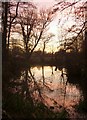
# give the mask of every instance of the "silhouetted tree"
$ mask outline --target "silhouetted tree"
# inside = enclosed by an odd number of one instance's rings
[[[2,45],[3,59],[5,57],[6,58],[7,53],[8,55],[9,47],[9,41],[11,29],[11,27],[18,14],[18,10],[19,2],[14,5],[14,1],[13,3],[11,2],[2,2],[2,10],[3,8],[2,13]],[[16,9],[17,10],[13,13],[15,14],[11,13],[11,9],[12,11],[13,5]]]
[[[42,60],[44,64],[44,55],[46,47],[46,46],[51,40],[54,36],[54,34],[50,33],[50,34],[46,36],[47,35],[43,35],[42,39],[41,44],[43,44],[42,55]]]
[[[45,10],[38,10],[35,5],[28,3],[26,5],[25,3],[22,7],[22,10],[20,11],[17,21],[19,25],[20,23],[20,30],[18,32],[23,35],[23,39],[25,51],[27,56],[27,57],[31,58],[30,57],[37,46],[43,35],[44,31],[46,31],[46,29],[52,20],[53,16],[54,16],[54,12],[51,9],[47,10],[49,9]]]
[[[2,9],[3,7],[2,16],[2,28],[3,26],[2,33],[2,49],[3,55],[2,53],[4,59],[4,57],[5,57],[7,53],[6,52],[6,46],[7,32],[7,21],[8,7],[8,2],[2,2]]]
[[[15,24],[14,22],[18,15],[18,12],[19,2],[15,3],[13,2],[9,2],[9,6],[7,7],[9,7],[8,12],[8,25],[7,29],[8,33],[7,38],[7,47],[9,50],[9,42],[11,31],[12,25]],[[14,10],[13,9],[15,9],[15,13]],[[12,13],[12,11],[13,11],[13,12]]]

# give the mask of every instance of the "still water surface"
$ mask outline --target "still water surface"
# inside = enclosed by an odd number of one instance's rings
[[[46,67],[42,66],[44,67],[32,67],[31,70],[32,73],[35,78],[35,79],[39,85],[40,87],[41,85],[41,91],[44,97],[45,101],[48,106],[54,106],[56,110],[57,109],[61,107],[64,107],[68,109],[70,108],[79,102],[80,99],[82,99],[82,92],[79,88],[78,85],[74,85],[68,82],[67,79],[67,72],[65,68],[64,67],[62,71],[58,69],[56,70],[58,71],[55,71],[55,67],[45,66]],[[63,71],[63,75],[62,73]]]
[[[28,69],[27,69],[21,72],[21,76],[20,78],[15,80],[15,82],[18,82],[22,85],[18,87],[13,91],[17,91],[16,90],[26,95],[26,89],[23,88],[28,88],[29,90],[29,92],[34,100],[38,102],[39,101],[41,101],[47,106],[51,109],[55,110],[53,111],[58,111],[62,109],[62,108],[66,108],[66,109],[69,113],[70,111],[73,112],[73,106],[79,103],[80,99],[82,99],[82,92],[77,84],[72,84],[68,82],[67,77],[67,71],[64,67],[62,70],[57,69],[55,72],[55,66],[52,67],[48,66],[35,66]]]

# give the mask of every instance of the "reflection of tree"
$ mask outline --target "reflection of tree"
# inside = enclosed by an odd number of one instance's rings
[[[34,85],[35,89],[34,90],[38,91],[40,98],[42,98],[41,91],[41,90],[38,84],[35,79],[35,78],[30,69],[29,68],[29,72],[33,81],[34,81]]]
[[[44,71],[44,66],[42,66],[42,73],[43,85],[45,84],[45,80]]]
[[[61,79],[60,83],[64,84],[63,85],[63,89],[62,87],[63,91],[63,105],[62,105],[64,109],[65,107],[65,103],[66,97],[66,93],[67,81],[65,80],[65,76],[66,74],[64,72],[64,68],[62,68],[61,71]]]
[[[9,116],[10,114],[12,119],[16,118],[14,119],[19,118],[35,118],[44,116],[44,118],[49,117],[49,116],[50,112],[53,114],[52,111],[49,110],[48,107],[44,106],[46,105],[44,104],[48,102],[45,100],[43,92],[41,91],[41,87],[39,83],[36,81],[35,77],[32,73],[30,67],[29,70],[27,69],[24,71],[22,73],[20,78],[15,80],[13,79],[10,83],[14,85],[10,88],[10,90],[9,94],[6,99],[5,97],[6,101],[4,110],[5,109],[6,111],[2,114],[5,114],[6,116],[7,112]],[[49,114],[45,115],[45,113],[49,113]],[[10,110],[11,112],[8,111]],[[8,97],[8,101],[7,99]],[[8,119],[8,116],[7,117]]]
[[[34,104],[30,93],[29,84],[27,83],[31,82],[31,79],[28,75],[28,70],[26,68],[24,78],[22,84],[22,95],[25,95],[25,98],[28,99],[29,99],[29,100],[32,105],[32,108]]]
[[[51,67],[52,71],[52,76],[54,74],[53,71],[53,66]]]
[[[66,81],[64,85],[64,100],[63,107],[65,107],[65,103],[66,97],[66,93],[67,81]]]

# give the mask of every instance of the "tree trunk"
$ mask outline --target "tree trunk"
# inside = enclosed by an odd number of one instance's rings
[[[2,24],[3,28],[2,35],[2,54],[3,60],[5,58],[6,59],[7,52],[6,48],[6,44],[7,32],[7,20],[8,6],[8,2],[4,2],[6,3],[2,3],[3,12],[2,15]]]

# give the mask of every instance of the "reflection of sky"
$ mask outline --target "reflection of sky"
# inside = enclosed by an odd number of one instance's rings
[[[54,105],[55,100],[57,104],[62,106],[64,104],[65,107],[67,108],[71,106],[71,107],[77,103],[78,103],[81,97],[81,93],[80,93],[81,91],[75,86],[77,85],[74,85],[67,82],[67,77],[66,76],[65,74],[64,77],[64,82],[61,76],[61,71],[57,70],[58,71],[55,71],[55,67],[53,67],[53,75],[52,72],[52,68],[47,66],[45,67],[44,68],[44,75],[45,81],[44,83],[45,85],[42,84],[43,87],[42,90],[41,90],[44,97],[44,98],[49,106],[52,105]],[[38,67],[32,67],[31,70],[37,82],[39,83],[39,79],[41,83],[42,81],[43,83],[42,76],[42,69],[41,67],[37,68]],[[64,73],[67,73],[64,70],[66,69],[63,69]],[[64,92],[65,94],[65,99],[64,96]],[[67,84],[66,86],[66,81],[67,83]]]

